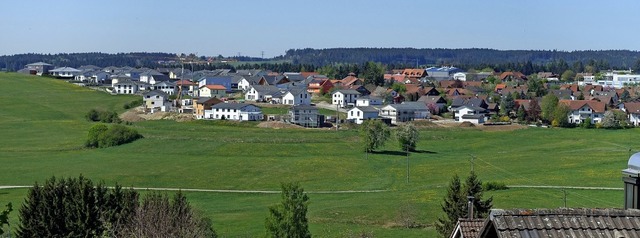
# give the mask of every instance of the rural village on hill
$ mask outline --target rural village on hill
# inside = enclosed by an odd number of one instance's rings
[[[243,121],[280,120],[306,127],[322,127],[327,119],[335,120],[335,115],[324,115],[318,112],[318,107],[347,113],[344,121],[359,124],[368,119],[380,119],[391,125],[410,121],[428,119],[490,125],[516,122],[538,124],[544,118],[556,126],[581,125],[586,124],[599,127],[640,126],[640,102],[635,100],[640,97],[640,75],[628,70],[612,70],[596,75],[589,73],[578,73],[568,76],[553,72],[540,72],[534,75],[527,76],[519,72],[478,72],[468,73],[455,67],[410,68],[385,72],[383,85],[367,84],[368,80],[352,73],[341,79],[332,79],[315,72],[274,72],[262,70],[204,70],[192,72],[183,68],[147,68],[82,66],[78,68],[58,67],[42,62],[27,64],[20,72],[38,75],[49,75],[81,85],[98,86],[113,94],[133,94],[142,96],[144,113],[177,112],[193,115],[195,119],[221,119]],[[542,111],[544,96],[555,97],[553,108],[559,105],[566,110],[566,117],[553,118],[550,112]],[[263,115],[260,106],[265,104],[291,106],[287,116]]]
[[[376,84],[351,72],[344,78],[331,78],[316,72],[276,72],[264,70],[229,70],[225,69],[193,71],[182,68],[166,68],[100,67],[89,65],[76,68],[54,66],[43,61],[27,64],[19,73],[52,77],[115,95],[124,94],[141,96],[141,104],[132,109],[142,118],[160,114],[172,113],[184,118],[199,120],[260,121],[312,128],[333,128],[364,123],[371,120],[381,121],[390,126],[400,126],[409,122],[430,125],[493,128],[513,125],[543,127],[626,128],[640,126],[640,74],[627,70],[612,70],[596,74],[580,72],[567,75],[556,72],[541,72],[531,75],[510,71],[505,72],[479,71],[467,72],[451,66],[391,70],[382,75],[383,83]],[[623,171],[625,196],[624,209],[573,209],[569,208],[528,210],[516,209],[508,210],[496,209],[481,211],[491,207],[491,201],[478,201],[472,196],[460,202],[469,211],[458,211],[459,219],[450,227],[441,228],[451,238],[478,237],[568,237],[636,237],[640,237],[640,203],[640,154],[634,154],[629,161],[629,167]],[[263,113],[263,108],[286,108],[286,113]],[[477,212],[489,217],[473,216]]]

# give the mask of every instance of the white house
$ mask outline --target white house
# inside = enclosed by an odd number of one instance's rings
[[[266,102],[269,97],[267,97],[281,90],[277,88],[278,87],[267,85],[250,85],[245,95],[245,100],[249,101]]]
[[[205,85],[199,88],[199,97],[215,97],[219,98],[226,97],[226,89],[227,88],[222,85]]]
[[[70,67],[60,67],[49,71],[50,74],[56,77],[63,78],[73,78],[77,75],[81,73],[81,71],[77,69]]]
[[[623,106],[622,110],[626,112],[628,116],[628,119],[631,124],[635,126],[640,126],[640,102],[628,102],[623,104]]]
[[[298,87],[296,88],[292,88],[286,92],[284,94],[282,98],[282,104],[289,105],[310,105],[311,103],[311,95],[307,91],[306,87]]]
[[[219,120],[223,119],[227,120],[246,121],[257,121],[263,119],[263,115],[260,108],[256,106],[251,104],[237,103],[219,103],[212,106],[212,110],[205,110],[205,119],[214,119]]]
[[[171,104],[169,101],[169,95],[161,91],[155,90],[153,91],[147,92],[143,94],[143,104],[146,110],[148,110],[152,113],[156,112],[157,111],[169,111]]]
[[[168,94],[169,95],[173,95],[177,93],[177,88],[175,83],[167,81],[163,81],[163,82],[156,83],[153,87],[154,90],[159,90],[164,92]]]
[[[451,109],[454,113],[454,117],[455,121],[460,122],[470,122],[476,124],[483,124],[486,120],[486,109],[480,107],[469,105],[464,105]]]
[[[463,72],[458,72],[453,74],[453,79],[456,80],[462,81],[466,81],[466,79],[467,73]]]
[[[593,100],[561,100],[558,102],[567,105],[570,109],[568,116],[569,123],[577,124],[581,123],[588,118],[590,118],[593,124],[601,122],[604,117],[606,107],[605,103]]]
[[[112,85],[113,89],[112,92],[118,94],[135,94],[139,91],[139,87],[137,82],[134,82],[130,80],[122,80]]]
[[[378,118],[379,111],[377,108],[370,106],[358,106],[360,107],[355,107],[348,111],[347,114],[347,120],[353,121],[354,123],[358,124],[362,124],[364,120]]]
[[[424,103],[418,102],[405,102],[401,104],[392,104],[385,106],[380,109],[380,117],[387,118],[391,119],[391,124],[397,124],[398,122],[402,122],[411,121],[417,119],[425,119],[430,117],[430,113],[427,107]]]
[[[382,99],[380,98],[368,95],[369,96],[363,96],[356,99],[355,107],[369,106],[373,106],[382,105]]]
[[[345,107],[349,105],[355,105],[357,98],[361,95],[358,91],[348,89],[350,90],[338,90],[333,93],[332,98],[332,104],[334,105],[338,105],[341,107]]]

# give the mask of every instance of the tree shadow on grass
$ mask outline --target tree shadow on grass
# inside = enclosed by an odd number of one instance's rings
[[[381,151],[374,151],[370,153],[375,154],[388,155],[399,156],[406,156],[406,152],[404,151],[394,151],[385,150]],[[418,150],[414,151],[409,151],[410,154],[416,154],[414,153],[421,154],[423,153],[428,154],[437,154],[437,152],[430,151],[424,150]]]

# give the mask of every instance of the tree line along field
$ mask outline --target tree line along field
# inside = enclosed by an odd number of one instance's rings
[[[0,162],[2,166],[0,185],[32,185],[53,176],[76,177],[81,174],[95,181],[103,181],[110,187],[118,183],[126,187],[279,191],[281,182],[298,181],[309,194],[310,200],[308,217],[312,234],[319,237],[347,237],[366,232],[378,237],[436,237],[432,224],[442,213],[440,207],[449,179],[457,172],[463,179],[469,174],[471,157],[480,180],[504,183],[508,185],[622,187],[621,170],[625,168],[630,154],[640,149],[635,143],[640,137],[638,129],[621,130],[557,129],[532,128],[512,131],[489,132],[471,128],[437,128],[421,129],[417,152],[410,155],[409,184],[406,180],[406,158],[394,138],[376,153],[364,154],[357,130],[274,129],[257,127],[255,123],[239,123],[216,121],[177,122],[166,120],[136,122],[129,126],[138,130],[145,138],[126,145],[101,149],[85,149],[83,145],[88,130],[93,124],[84,119],[85,113],[94,108],[123,111],[123,105],[138,98],[138,96],[113,96],[53,79],[0,72],[0,132]],[[185,192],[192,204],[212,219],[219,236],[262,236],[269,205],[279,202],[279,193]],[[512,188],[507,190],[485,192],[485,196],[494,196],[494,208],[556,208],[564,205],[564,193],[561,189]],[[567,207],[622,207],[623,195],[620,190],[589,190],[567,189]],[[11,201],[17,209],[26,195],[26,189],[0,189],[0,205]],[[398,218],[408,210],[420,228],[402,228]],[[17,210],[11,214],[13,223],[17,223]]]

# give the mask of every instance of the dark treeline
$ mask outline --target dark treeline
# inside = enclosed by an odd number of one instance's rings
[[[41,54],[29,53],[4,56],[0,56],[0,69],[6,69],[9,71],[16,71],[22,69],[27,64],[41,61],[58,66],[78,67],[84,65],[94,65],[99,67],[116,66],[121,67],[125,66],[138,67],[150,67],[154,68],[158,66],[158,61],[167,61],[176,59],[176,55],[168,53],[150,53],[142,52],[109,54],[96,52],[90,53],[79,53]]]
[[[339,63],[352,63],[361,64],[368,61],[378,62],[387,65],[397,65],[428,66],[451,65],[455,66],[466,65],[479,65],[484,64],[489,65],[504,64],[516,62],[530,62],[535,65],[543,65],[561,59],[570,64],[578,61],[585,64],[591,60],[607,62],[611,67],[620,68],[630,68],[640,57],[640,52],[627,50],[596,50],[570,51],[542,50],[505,50],[483,49],[426,49],[404,48],[334,48],[330,49],[289,49],[282,58],[290,60],[295,64],[309,64],[321,66]]]

